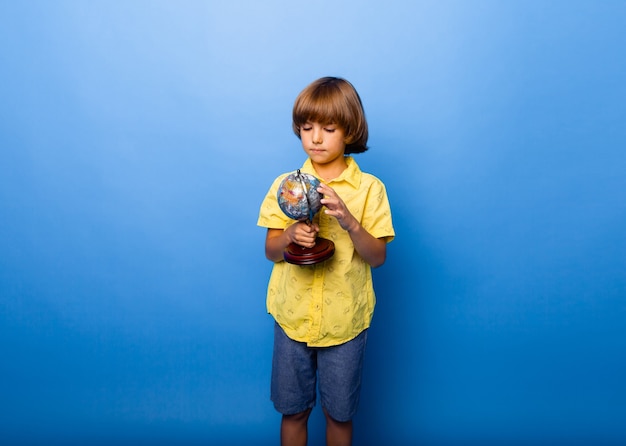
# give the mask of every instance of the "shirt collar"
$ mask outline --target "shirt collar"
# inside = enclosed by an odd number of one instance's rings
[[[358,189],[360,182],[362,173],[356,161],[350,156],[346,156],[345,159],[347,167],[340,175],[340,176],[328,182],[330,184],[332,183],[345,181],[353,187]],[[310,158],[307,158],[301,169],[303,172],[311,174],[319,178],[319,177],[312,164]]]

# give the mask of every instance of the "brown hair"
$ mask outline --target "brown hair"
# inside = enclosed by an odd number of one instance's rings
[[[300,127],[307,122],[317,122],[323,124],[334,124],[339,126],[344,130],[346,137],[345,154],[366,152],[367,148],[368,128],[361,100],[355,88],[346,80],[335,77],[324,77],[313,82],[302,91],[295,100],[292,117],[292,125],[294,133],[300,138]]]

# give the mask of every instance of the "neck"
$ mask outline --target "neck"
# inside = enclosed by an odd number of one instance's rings
[[[331,163],[323,164],[312,162],[313,167],[321,179],[327,182],[332,180],[340,176],[343,171],[347,168],[347,163],[344,157],[341,157]]]
[[[313,163],[313,167],[317,173],[324,181],[328,181],[333,180],[339,176],[343,171],[347,169],[348,165],[344,161],[342,164],[338,164],[331,166],[324,164],[317,164]]]

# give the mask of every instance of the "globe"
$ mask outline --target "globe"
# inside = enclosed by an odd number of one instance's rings
[[[322,207],[321,200],[324,196],[317,191],[321,181],[312,175],[303,173],[299,169],[294,173],[287,175],[281,182],[278,188],[277,198],[280,209],[289,217],[298,221],[303,221],[310,225],[314,217]],[[310,248],[303,247],[294,242],[289,243],[284,252],[284,261],[297,265],[313,265],[331,258],[334,253],[335,247],[333,241],[317,236],[314,247]]]
[[[318,213],[322,206],[320,200],[324,196],[317,191],[321,181],[312,175],[298,171],[287,175],[282,181],[279,186],[277,194],[277,198],[279,206],[284,213],[289,217],[295,220],[302,221],[312,221],[314,216]]]

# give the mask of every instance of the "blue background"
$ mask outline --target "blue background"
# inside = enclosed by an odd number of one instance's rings
[[[290,127],[291,106],[299,90],[325,74],[347,77],[363,98],[370,126],[370,152],[356,157],[361,166],[387,183],[398,237],[388,248],[388,263],[374,272],[378,301],[367,354],[362,405],[355,421],[355,445],[625,444],[626,440],[626,203],[626,63],[626,2],[620,1],[282,1],[0,1],[0,433],[3,444],[277,444],[279,419],[268,399],[273,320],[265,313],[265,289],[271,266],[263,254],[264,230],[255,226],[259,205],[274,176],[298,168],[305,157]],[[318,409],[311,420],[311,445],[323,444],[323,420]]]

